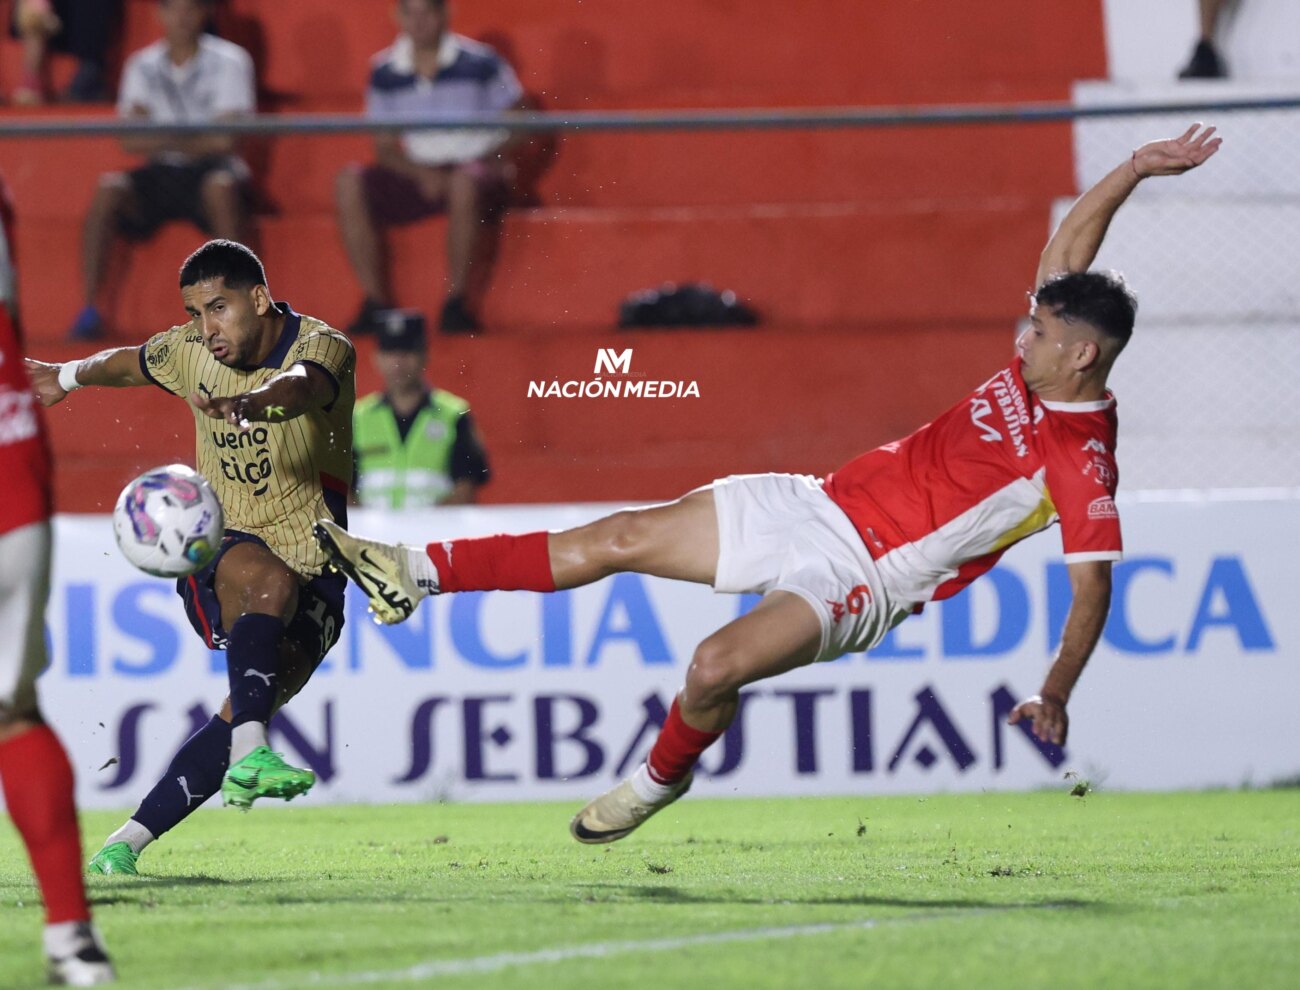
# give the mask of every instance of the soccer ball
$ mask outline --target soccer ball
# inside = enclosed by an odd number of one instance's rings
[[[119,495],[113,513],[114,531],[119,548],[130,563],[146,573],[161,577],[183,577],[194,573],[210,563],[217,551],[224,531],[223,510],[209,482],[187,465],[173,464],[151,470],[132,480]]]

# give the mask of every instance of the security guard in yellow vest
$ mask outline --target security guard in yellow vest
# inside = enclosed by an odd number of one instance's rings
[[[426,354],[424,317],[416,311],[394,310],[380,314],[376,322],[376,365],[384,381],[384,391],[370,394],[357,401],[354,412],[354,435],[356,494],[358,503],[365,507],[400,509],[476,502],[478,488],[491,477],[486,454],[465,399],[430,387],[424,379]]]

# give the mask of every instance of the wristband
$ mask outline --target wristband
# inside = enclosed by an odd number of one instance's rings
[[[58,376],[58,385],[67,393],[83,387],[82,383],[77,381],[76,374],[81,362],[77,359],[62,363]]]
[[[1136,165],[1136,149],[1132,153],[1130,161],[1132,167],[1136,178],[1140,180],[1143,178]]]

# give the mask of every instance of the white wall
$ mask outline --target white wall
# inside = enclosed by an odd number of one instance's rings
[[[1186,63],[1200,31],[1197,0],[1103,0],[1110,78],[1120,82],[1154,82],[1172,80]],[[1249,81],[1300,78],[1300,5],[1293,0],[1242,0],[1230,6],[1221,24],[1217,40],[1233,80]]]

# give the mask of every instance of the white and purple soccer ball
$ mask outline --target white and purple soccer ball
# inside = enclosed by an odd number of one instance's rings
[[[215,556],[224,532],[224,514],[218,499],[207,479],[186,465],[173,464],[150,470],[131,481],[119,495],[113,513],[113,523],[117,543],[127,560],[142,571],[160,577],[184,577],[202,569]]]

